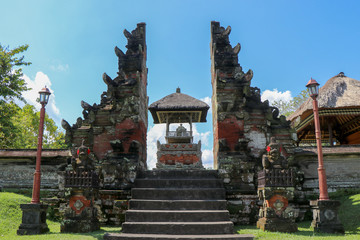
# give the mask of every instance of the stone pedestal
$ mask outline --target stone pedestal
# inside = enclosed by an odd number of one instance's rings
[[[20,208],[21,208],[23,213],[22,216],[22,222],[17,231],[18,236],[19,235],[31,235],[47,233],[49,229],[46,222],[46,213],[48,206],[43,204],[20,204]]]
[[[310,201],[310,206],[312,207],[313,211],[313,220],[311,224],[311,226],[315,229],[313,230],[317,232],[332,233],[337,233],[344,234],[344,228],[340,221],[338,217],[338,210],[340,206],[340,202],[339,201],[331,200],[313,200],[315,201]]]
[[[274,168],[272,169],[265,169],[262,171],[258,172],[258,192],[259,200],[263,202],[259,212],[259,219],[257,223],[257,227],[265,231],[280,232],[287,232],[291,233],[299,230],[295,221],[296,217],[298,216],[299,210],[293,207],[290,201],[294,200],[294,169],[288,169]],[[273,142],[269,147],[268,156],[270,157],[274,155],[277,145]],[[268,164],[263,160],[263,166],[268,166]],[[269,160],[276,160],[275,157]],[[277,162],[275,161],[270,161],[270,163]]]
[[[171,143],[161,144],[158,140],[157,146],[158,150],[157,153],[157,157],[158,161],[156,165],[157,168],[166,168],[170,169],[175,168],[189,168],[202,169],[203,167],[201,159],[201,144],[200,140],[197,144],[193,143]]]
[[[265,187],[258,190],[259,198],[263,201],[263,205],[260,210],[259,215],[259,219],[256,226],[264,231],[279,232],[286,232],[290,233],[299,231],[295,220],[298,215],[299,210],[289,206],[289,200],[293,200],[294,187]]]
[[[92,196],[96,195],[90,190],[81,191],[83,190],[72,190],[68,205],[65,208],[64,214],[64,218],[61,223],[61,227],[60,228],[61,232],[82,233],[90,232],[95,231],[100,229],[100,223],[97,217],[97,210],[94,205],[94,200]]]
[[[72,160],[72,167],[77,170],[66,170],[64,176],[65,181],[64,185],[66,193],[71,193],[65,195],[66,203],[62,210],[63,214],[63,219],[60,228],[61,232],[82,233],[95,231],[100,229],[100,224],[98,218],[98,210],[95,205],[95,199],[98,199],[99,177],[97,173],[92,169],[92,163],[86,154],[90,152],[87,147],[82,145],[78,150],[78,158]]]

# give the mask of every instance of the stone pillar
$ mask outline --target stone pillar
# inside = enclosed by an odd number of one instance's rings
[[[267,154],[263,155],[262,163],[264,170],[258,172],[258,191],[259,199],[262,203],[259,214],[259,219],[257,222],[257,227],[265,231],[280,232],[295,232],[298,230],[295,220],[299,213],[299,209],[294,208],[291,203],[294,198],[296,172],[292,168],[288,168],[288,163],[284,157],[280,155],[281,146],[276,141],[273,136],[270,143],[267,147]]]
[[[116,46],[115,53],[119,59],[117,76],[113,79],[105,73],[103,75],[103,80],[107,86],[107,90],[101,96],[101,103],[91,105],[83,101],[81,103],[83,109],[83,118],[78,118],[77,123],[71,126],[63,119],[62,124],[66,131],[66,135],[67,143],[71,146],[73,150],[81,145],[82,139],[90,148],[102,168],[102,173],[104,176],[101,183],[103,189],[130,189],[137,172],[146,168],[146,138],[148,122],[147,121],[147,108],[148,104],[147,89],[146,47],[145,32],[145,23],[139,23],[135,29],[131,33],[124,29],[124,34],[128,41],[126,54]],[[125,165],[131,169],[132,174],[123,171]]]
[[[277,108],[271,107],[267,101],[261,103],[260,94],[260,89],[251,86],[251,80],[253,76],[251,68],[245,73],[238,62],[238,54],[241,48],[240,44],[232,47],[229,40],[229,35],[231,31],[231,27],[221,27],[219,22],[211,22],[211,41],[210,45],[211,55],[211,69],[213,93],[212,98],[213,127],[214,145],[213,149],[214,153],[214,167],[218,170],[220,175],[224,180],[224,184],[227,191],[227,197],[230,204],[235,205],[244,204],[238,209],[248,209],[244,212],[233,216],[233,220],[243,223],[255,222],[256,208],[255,199],[257,199],[256,192],[256,175],[261,166],[261,157],[265,151],[265,147],[270,141],[270,136],[275,136],[284,145],[283,152],[284,155],[290,156],[293,145],[292,134],[289,123],[284,116],[278,116],[279,112]],[[240,219],[241,214],[252,217],[244,221]]]
[[[90,148],[91,152],[95,159],[95,166],[100,175],[100,192],[105,191],[127,191],[131,188],[138,173],[146,168],[146,140],[148,121],[147,73],[146,60],[147,56],[145,23],[139,23],[136,28],[131,32],[124,30],[124,34],[128,41],[126,46],[127,50],[125,53],[117,47],[115,47],[115,53],[118,58],[118,69],[117,76],[113,79],[105,73],[101,76],[108,89],[102,93],[100,105],[95,103],[91,105],[83,101],[81,103],[83,110],[83,118],[79,117],[75,124],[71,125],[63,119],[62,124],[63,128],[66,129],[66,141],[71,147],[72,155],[76,154],[75,149],[81,145],[82,141]],[[106,223],[112,217],[109,215],[107,220],[103,219]],[[110,207],[107,205],[104,211]],[[127,200],[125,199],[114,199],[117,200]],[[109,202],[105,200],[100,202]],[[109,194],[101,194],[105,196]]]
[[[95,169],[92,159],[89,157],[90,149],[82,145],[77,149],[77,157],[72,159],[71,164],[64,173],[64,186],[67,193],[65,196],[66,202],[64,207],[62,210],[63,218],[61,222],[61,232],[83,233],[95,231],[100,229],[100,223],[98,217],[98,210],[95,205],[95,200],[98,200],[99,177]]]

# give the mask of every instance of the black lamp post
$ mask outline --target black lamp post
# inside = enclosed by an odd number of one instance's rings
[[[313,107],[315,130],[316,141],[317,145],[318,163],[319,194],[319,199],[314,201],[310,201],[310,205],[312,206],[313,210],[313,216],[312,227],[314,227],[314,231],[320,232],[333,233],[344,233],[344,229],[343,226],[339,220],[337,212],[340,205],[339,201],[330,200],[328,196],[326,176],[325,170],[323,162],[323,157],[320,125],[319,116],[318,103],[317,98],[319,94],[319,84],[316,80],[312,79],[307,83],[308,92],[310,96],[313,100]]]
[[[33,188],[32,199],[30,204],[21,204],[20,207],[23,211],[22,218],[22,223],[19,227],[17,234],[20,235],[29,235],[47,233],[49,229],[46,223],[46,211],[48,206],[40,203],[40,193],[41,171],[40,173],[41,159],[42,145],[44,125],[45,111],[45,107],[48,102],[50,94],[51,94],[48,88],[45,87],[39,91],[41,108],[40,113],[39,133],[38,138],[38,143],[36,161],[36,166],[34,175]]]

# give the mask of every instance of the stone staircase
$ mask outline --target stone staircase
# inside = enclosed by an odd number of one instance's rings
[[[234,234],[233,224],[229,219],[229,213],[226,209],[225,190],[215,170],[155,170],[143,172],[135,181],[135,188],[132,189],[132,198],[129,203],[129,209],[126,213],[126,221],[122,226],[122,233],[116,234],[105,234],[103,239],[110,240],[126,239],[129,240],[168,240],[172,239],[183,240],[210,240],[215,239],[230,240],[248,240],[253,239],[253,235],[244,235]]]

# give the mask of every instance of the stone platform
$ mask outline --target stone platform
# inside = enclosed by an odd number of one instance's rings
[[[132,198],[129,203],[129,209],[126,213],[126,221],[122,226],[122,233],[116,234],[110,233],[104,234],[104,239],[109,240],[133,239],[164,240],[176,239],[179,240],[191,239],[196,240],[210,240],[214,239],[233,240],[238,240],[243,239],[250,240],[254,238],[252,235],[242,235],[234,234],[233,224],[229,218],[229,213],[226,209],[225,191],[216,170],[155,170],[142,172],[135,182],[135,186],[132,190]]]

